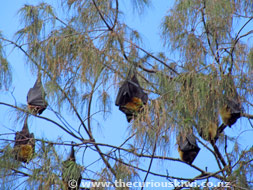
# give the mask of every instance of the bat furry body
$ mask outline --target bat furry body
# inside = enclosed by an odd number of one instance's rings
[[[35,142],[34,135],[33,133],[29,133],[29,131],[27,123],[27,117],[24,124],[24,125],[21,131],[20,132],[16,132],[15,137],[15,143],[14,147],[15,159],[22,162],[27,163],[31,160],[35,151]]]
[[[140,86],[138,81],[135,75],[134,74],[131,80],[126,80],[120,88],[116,99],[116,106],[119,106],[119,109],[126,114],[126,115],[128,122],[130,122],[132,118],[138,114],[141,110],[142,107],[147,103],[148,97],[147,95]]]
[[[42,114],[42,113],[47,107],[47,102],[45,100],[45,95],[43,87],[40,79],[37,79],[32,89],[31,87],[29,91],[28,90],[27,98],[28,108],[32,114]]]
[[[196,157],[200,149],[197,144],[195,137],[194,138],[193,134],[188,134],[183,140],[183,138],[180,134],[180,136],[178,144],[178,150],[181,160],[189,164],[193,164],[192,163]]]
[[[220,113],[222,120],[224,124],[230,127],[234,124],[235,124],[237,120],[241,117],[241,110],[240,105],[237,105],[237,109],[236,110],[231,107],[231,105],[225,105],[220,109]]]

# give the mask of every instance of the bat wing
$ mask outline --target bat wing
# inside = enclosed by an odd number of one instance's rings
[[[35,141],[34,134],[32,133],[30,134],[29,135],[29,140],[28,144],[30,144],[33,148],[34,151],[35,147]]]
[[[127,120],[129,123],[133,117],[139,112],[142,105],[147,103],[148,97],[139,84],[139,83],[135,75],[130,79],[132,80],[126,80],[120,88],[116,99],[115,105],[120,107],[119,108],[119,109],[126,114]]]
[[[240,100],[238,99],[232,98],[234,99],[230,98],[227,100],[227,104],[232,114],[234,113],[237,114],[235,113],[240,113],[242,112],[242,108]]]
[[[144,104],[146,104],[148,99],[148,97],[146,93],[143,90],[139,84],[139,83],[135,75],[132,76],[131,80],[126,80],[122,86],[120,88],[116,99],[116,103],[115,103],[117,106],[124,105],[128,102],[134,97],[140,98]]]
[[[190,145],[191,144],[193,146],[197,146],[196,138],[195,138],[193,134],[188,134],[186,137],[186,138]]]
[[[187,141],[184,141],[180,143],[179,146],[181,151],[184,152],[191,150],[192,148]]]
[[[127,81],[124,82],[124,83],[119,89],[116,100],[115,105],[118,106],[125,105],[127,102],[128,101],[130,100],[130,92],[129,85]]]
[[[145,104],[146,104],[148,100],[148,96],[147,93],[143,92],[143,94],[141,98],[141,99],[144,105]]]
[[[33,146],[35,146],[34,134],[33,133],[29,133],[29,131],[27,123],[26,124],[27,120],[24,124],[24,125],[21,131],[20,132],[16,132],[15,137],[15,142],[14,147],[17,146],[22,145],[29,144]]]
[[[181,139],[183,138],[181,138],[179,146],[180,146],[180,148],[183,152],[187,151],[196,150],[198,149],[199,151],[199,148],[196,142],[196,140],[194,136],[192,135],[194,134],[189,134],[189,136],[188,134],[184,140]]]
[[[31,87],[29,91],[28,90],[27,99],[27,103],[31,105],[39,106],[43,106],[47,105],[46,101],[45,100],[45,93],[41,83],[39,79],[38,78],[34,85],[32,89]]]
[[[183,138],[184,137],[180,136],[179,145],[178,149],[181,159],[189,164],[193,164],[192,163],[198,154],[198,153],[200,149],[197,144],[196,141],[196,139],[193,134],[188,134],[187,136]]]
[[[14,147],[20,145],[23,137],[24,136],[19,133],[21,132],[16,132],[15,135],[15,142]]]
[[[132,78],[129,82],[130,89],[131,95],[131,97],[137,97],[141,99],[143,104],[146,104],[148,99],[148,95],[144,92],[138,81],[137,77],[134,74]]]

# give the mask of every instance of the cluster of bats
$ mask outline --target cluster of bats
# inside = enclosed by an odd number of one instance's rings
[[[139,83],[135,73],[131,79],[126,79],[119,89],[115,103],[123,113],[125,113],[128,123],[138,115],[137,114],[143,111],[143,106],[148,102],[148,95],[144,92]],[[222,133],[226,126],[230,127],[241,117],[242,109],[240,101],[237,96],[231,99],[227,99],[219,111],[223,122],[223,124],[218,128],[216,124],[212,123],[210,124],[208,132],[208,140],[215,143],[220,133]],[[28,116],[27,114],[22,130],[15,133],[15,146],[14,144],[15,159],[22,162],[27,163],[32,159],[35,151],[35,143],[34,134],[29,132],[28,124],[27,123]],[[72,169],[77,166],[75,157],[74,146],[72,145],[70,156],[67,160],[63,162],[62,179],[66,189],[71,190],[79,189],[82,177],[81,174],[81,170],[76,170],[71,174]],[[45,99],[45,93],[39,76],[33,87],[29,91],[27,95],[27,102],[30,113],[35,115],[40,114],[46,109],[48,104]],[[181,133],[177,141],[179,153],[181,160],[191,165],[200,150],[197,144],[195,136],[191,133],[185,136],[184,137]],[[76,180],[77,185],[75,188],[71,188],[68,183],[72,179]],[[200,136],[204,139],[203,133],[199,131]]]
[[[28,114],[25,119],[23,127],[21,131],[15,133],[15,137],[14,152],[15,156],[14,156],[16,160],[22,162],[27,163],[32,160],[35,152],[35,141],[34,134],[29,132],[28,123],[27,125]],[[81,180],[82,179],[80,167],[76,163],[75,156],[74,147],[73,144],[69,158],[62,163],[63,168],[62,169],[62,178],[64,186],[66,190],[78,190],[80,186]],[[47,103],[45,99],[45,93],[41,82],[41,78],[39,76],[33,87],[29,89],[27,96],[27,100],[28,108],[30,113],[35,115],[40,114],[44,113],[43,112],[47,107]],[[72,185],[77,185],[72,189],[68,182],[74,178],[74,181]],[[73,172],[71,171],[74,166],[76,168]]]
[[[139,113],[143,110],[143,106],[147,103],[148,97],[139,84],[137,78],[134,73],[132,78],[126,80],[120,88],[117,95],[116,102],[116,106],[119,106],[119,111],[120,109],[125,114],[129,123]],[[238,95],[236,91],[235,87],[232,87],[230,91],[233,91],[234,96],[228,97],[223,100],[223,104],[219,110],[220,115],[222,119],[222,124],[219,128],[217,123],[210,122],[208,130],[208,136],[207,138],[201,130],[198,130],[200,136],[206,140],[210,141],[211,143],[215,143],[219,136],[227,126],[231,127],[241,117],[242,111],[241,103]],[[181,133],[177,139],[178,150],[181,160],[191,165],[200,150],[197,144],[196,139],[192,132],[187,135]]]
[[[14,151],[15,153],[15,159],[22,162],[27,163],[32,159],[35,151],[35,143],[34,134],[29,132],[28,123],[27,125],[28,116],[27,114],[22,130],[18,132],[16,132],[15,137]],[[40,77],[39,76],[33,87],[29,89],[27,96],[27,100],[28,108],[31,113],[35,115],[40,114],[47,108],[47,103],[45,100],[45,94],[42,86]]]

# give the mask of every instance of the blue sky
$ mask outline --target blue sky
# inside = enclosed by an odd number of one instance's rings
[[[143,39],[143,47],[150,52],[168,52],[168,50],[162,46],[162,41],[160,38],[160,26],[161,20],[172,4],[172,1],[162,0],[156,0],[155,3],[140,16],[134,13],[125,0],[122,4],[123,8],[126,12],[124,19],[129,26],[139,31]],[[15,97],[18,104],[26,104],[26,95],[28,91],[33,85],[37,77],[30,74],[30,68],[25,64],[26,60],[24,56],[19,50],[15,49],[11,46],[6,46],[8,59],[11,64],[13,73],[13,84],[10,89]],[[100,117],[101,126],[96,127],[94,134],[97,142],[102,142],[107,144],[120,145],[129,135],[129,130],[130,124],[127,123],[125,116],[114,104],[114,98],[112,98],[112,113],[105,121]],[[26,3],[35,4],[40,1],[17,0],[15,1],[5,1],[1,3],[0,10],[0,30],[5,38],[13,39],[14,33],[20,28],[19,19],[16,12]],[[50,140],[55,140],[59,137],[67,141],[74,140],[56,126],[38,118],[30,118],[29,121],[30,130],[34,133],[36,138],[46,138]],[[166,168],[170,175],[181,177],[190,177],[200,174],[185,164],[167,161],[164,165],[161,161],[155,161],[151,170],[164,174],[166,174]],[[21,130],[23,123],[21,122],[17,123],[13,117],[16,117],[12,109],[0,106],[0,133],[9,133],[13,130]],[[193,163],[204,170],[207,166],[209,171],[213,171],[217,170],[217,165],[212,155],[202,148],[194,162]],[[241,119],[231,128],[227,128],[225,131],[227,135],[235,136],[245,130],[245,126],[249,126],[247,119]],[[94,161],[97,154],[87,150],[82,163],[82,154],[78,154],[78,162],[83,165],[86,166]],[[245,147],[252,146],[252,139],[253,131],[246,127],[249,131],[240,136],[241,147]],[[15,103],[13,98],[10,93],[1,91],[0,101],[7,102],[11,104]],[[171,144],[170,156],[178,158],[177,148],[174,141]],[[68,113],[63,111],[66,118],[74,127],[80,125]],[[56,120],[58,119],[47,109],[42,115]],[[148,181],[154,180],[163,181],[167,179],[162,179],[149,175]],[[146,169],[149,161],[147,160],[139,165]],[[96,169],[101,166],[101,163],[93,165],[88,169]],[[59,151],[66,153],[63,158],[65,159],[69,149],[60,149]],[[50,3],[56,3],[56,1],[46,1]],[[145,173],[142,173],[141,178],[145,177]],[[14,136],[6,136],[10,138],[14,138]],[[116,92],[112,95],[115,97]],[[83,177],[87,177],[84,173]],[[105,150],[105,148],[100,149]]]

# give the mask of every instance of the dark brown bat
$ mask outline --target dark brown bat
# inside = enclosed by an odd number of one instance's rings
[[[47,107],[47,102],[45,100],[45,93],[42,85],[41,80],[42,79],[38,78],[35,83],[32,89],[31,87],[29,91],[28,90],[27,99],[28,107],[32,114],[42,114],[42,113]]]
[[[24,125],[21,131],[20,132],[16,132],[15,137],[14,151],[15,153],[15,159],[22,162],[27,163],[31,160],[34,154],[35,150],[35,143],[34,134],[29,132],[27,121],[28,117],[26,117]]]
[[[193,134],[191,133],[192,134],[188,134],[184,139],[182,135],[180,135],[178,143],[178,150],[181,160],[189,164],[193,164],[192,163],[196,157],[200,149],[197,144],[196,140]]]
[[[235,99],[229,100],[229,98],[226,102],[226,104],[222,106],[223,107],[219,110],[220,112],[221,117],[224,124],[225,125],[230,127],[234,124],[235,124],[237,120],[241,117],[242,111],[242,109],[240,101]]]
[[[72,145],[70,154],[69,158],[62,163],[63,167],[62,172],[62,177],[63,183],[65,187],[66,190],[78,190],[80,186],[82,177],[81,173],[81,169],[79,165],[78,166],[76,162],[74,146]]]
[[[142,107],[147,103],[148,97],[139,84],[139,83],[135,75],[135,73],[131,79],[132,80],[126,80],[123,84],[119,89],[118,94],[116,100],[116,106],[119,106],[119,110],[126,114],[127,120],[129,122],[130,122],[132,118],[138,114],[141,110]]]

